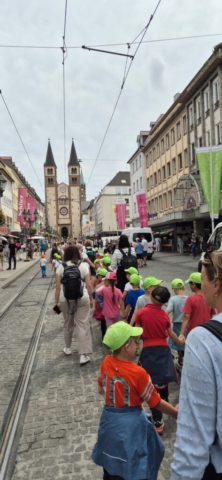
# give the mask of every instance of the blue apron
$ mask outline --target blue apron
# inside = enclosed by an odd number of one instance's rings
[[[179,382],[175,366],[173,360],[171,352],[169,346],[147,346],[149,347],[144,347],[140,356],[139,363],[147,372],[150,376],[153,384],[160,385],[167,384],[171,382]]]

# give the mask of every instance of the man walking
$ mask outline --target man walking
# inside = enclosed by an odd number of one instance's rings
[[[7,270],[11,270],[11,262],[13,258],[14,264],[14,268],[12,269],[16,269],[16,253],[17,251],[15,243],[14,244],[14,239],[10,239],[10,243],[8,247],[9,249],[9,266]]]
[[[160,252],[161,239],[157,236],[155,239],[156,252]]]
[[[141,241],[143,248],[143,258],[144,266],[148,265],[147,264],[147,259],[148,247],[148,243],[143,234],[142,237],[142,241]]]
[[[198,258],[196,256],[196,249],[197,239],[194,232],[192,233],[191,242],[191,255],[193,255],[193,259],[194,259]]]

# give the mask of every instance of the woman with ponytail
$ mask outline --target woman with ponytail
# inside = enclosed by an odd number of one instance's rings
[[[106,326],[107,328],[115,322],[119,321],[120,317],[120,309],[124,313],[124,308],[123,295],[120,289],[116,288],[116,274],[113,272],[108,272],[105,278],[104,285],[97,289],[97,293],[99,293],[103,298],[103,309],[102,314],[104,315],[106,322]]]

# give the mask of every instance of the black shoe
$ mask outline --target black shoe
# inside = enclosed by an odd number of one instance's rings
[[[15,268],[14,266],[13,270],[17,269]]]
[[[7,268],[6,270],[11,270],[11,268]]]

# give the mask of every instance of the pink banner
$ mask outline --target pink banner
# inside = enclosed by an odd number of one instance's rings
[[[126,221],[126,203],[124,202],[120,203],[116,203],[115,210],[117,220],[118,228],[118,229],[122,230],[125,229]]]
[[[19,186],[18,191],[18,209],[17,220],[20,224],[21,223],[24,221],[24,218],[22,214],[23,210],[26,209],[26,200],[27,192],[26,188],[20,188]]]
[[[29,210],[30,210],[31,214],[32,214],[30,218],[33,223],[35,220],[34,212],[36,208],[36,201],[35,199],[31,197],[27,197],[26,202],[26,209]]]
[[[147,227],[148,225],[148,214],[147,210],[146,197],[145,193],[140,193],[136,195],[138,211],[140,220],[140,226],[143,227]]]

